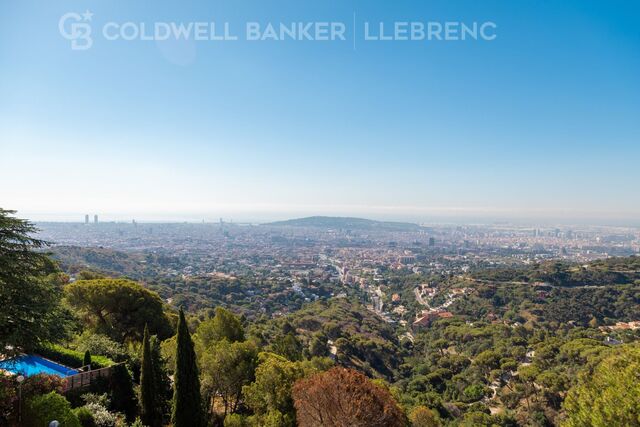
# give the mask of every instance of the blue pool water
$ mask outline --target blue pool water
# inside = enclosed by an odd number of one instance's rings
[[[78,371],[58,364],[34,355],[23,355],[8,360],[0,361],[0,368],[15,374],[21,374],[25,376],[30,376],[42,373],[64,377],[76,374]]]

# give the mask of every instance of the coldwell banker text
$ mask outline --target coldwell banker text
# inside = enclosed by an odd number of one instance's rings
[[[131,21],[121,22],[110,21],[103,24],[99,33],[105,41],[161,41],[170,40],[217,41],[236,41],[241,40],[252,41],[340,41],[355,40],[370,42],[408,41],[455,41],[478,40],[491,41],[497,37],[497,25],[490,21],[483,22],[433,21],[367,22],[356,23],[355,16],[351,26],[344,22],[336,21],[264,22],[247,22],[242,25],[234,25],[229,22],[135,22]],[[94,38],[93,12],[67,13],[59,19],[59,31],[64,38],[71,41],[72,49],[84,50],[93,46]]]
[[[151,40],[186,39],[201,41],[235,41],[243,38],[249,41],[334,41],[339,40],[346,41],[349,37],[346,24],[342,22],[309,22],[275,23],[246,22],[243,33],[235,31],[230,23],[200,22],[185,23],[165,22],[156,22],[150,26],[143,23],[128,22],[121,24],[110,22],[103,27],[103,34],[106,40]],[[376,23],[364,22],[362,26],[362,39],[368,41],[382,41],[483,40],[493,40],[496,36],[496,24],[492,22],[470,22],[407,21],[388,23],[380,22]]]

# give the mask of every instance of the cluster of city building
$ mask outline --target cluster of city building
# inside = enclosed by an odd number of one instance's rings
[[[141,255],[141,263],[145,262],[144,256],[152,255],[164,262],[156,263],[157,275],[185,278],[209,275],[224,279],[242,277],[250,280],[290,284],[291,291],[310,301],[318,297],[306,288],[312,283],[332,283],[359,291],[368,307],[389,322],[413,323],[416,327],[427,325],[434,319],[450,316],[447,307],[464,289],[447,296],[445,303],[432,307],[430,302],[438,290],[428,285],[421,285],[415,290],[413,311],[408,308],[408,301],[390,286],[390,277],[399,274],[427,277],[431,275],[449,276],[460,275],[479,269],[524,265],[549,259],[563,259],[582,262],[614,255],[629,255],[640,253],[640,233],[638,229],[607,227],[540,228],[511,225],[460,226],[454,225],[424,226],[408,231],[281,226],[225,223],[138,223],[98,222],[97,214],[91,224],[87,215],[82,223],[39,223],[40,237],[57,245],[100,247]]]

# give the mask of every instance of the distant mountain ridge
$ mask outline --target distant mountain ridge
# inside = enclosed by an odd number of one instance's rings
[[[347,229],[356,230],[375,230],[398,231],[418,231],[421,227],[417,224],[404,222],[384,221],[380,221],[351,217],[312,216],[308,217],[273,222],[264,224],[263,225],[269,226],[311,227],[326,228]]]

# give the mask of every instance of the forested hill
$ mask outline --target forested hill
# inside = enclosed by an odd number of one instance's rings
[[[633,284],[640,281],[640,256],[619,258],[611,258],[592,262],[588,264],[581,265],[573,263],[552,261],[519,268],[483,270],[473,274],[473,278],[480,281],[499,282],[511,282],[534,283],[539,282],[561,287],[595,286]]]
[[[378,221],[360,218],[345,217],[313,216],[303,218],[280,221],[264,224],[266,226],[280,226],[303,227],[330,228],[335,229],[358,230],[398,231],[415,231],[421,229],[418,224],[403,222]]]
[[[589,325],[612,325],[619,321],[625,322],[638,320],[638,307],[640,303],[640,256],[623,258],[613,258],[591,262],[583,265],[560,262],[549,262],[522,268],[478,271],[469,277],[453,279],[450,285],[455,287],[470,286],[474,291],[450,305],[450,310],[456,314],[469,316],[475,319],[496,315],[539,327],[544,324],[557,325],[568,323],[585,327]]]
[[[56,246],[50,249],[51,257],[58,262],[63,271],[74,274],[84,270],[88,270],[114,277],[127,277],[139,280],[152,278],[158,276],[160,267],[180,269],[185,265],[176,258],[160,254],[133,252],[124,252],[106,248],[98,247]]]
[[[341,365],[357,369],[372,377],[393,380],[396,376],[396,371],[404,358],[394,328],[356,301],[345,298],[333,298],[329,300],[321,300],[307,305],[288,316],[274,320],[264,325],[256,325],[255,331],[269,342],[277,342],[282,329],[294,331],[296,337],[309,356],[326,356],[333,355]]]

